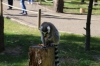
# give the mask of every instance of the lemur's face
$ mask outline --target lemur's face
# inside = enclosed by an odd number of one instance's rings
[[[50,26],[47,27],[41,26],[40,29],[43,34],[44,37],[47,37],[50,32]]]
[[[47,32],[43,32],[43,36],[46,37],[48,36],[48,33]]]

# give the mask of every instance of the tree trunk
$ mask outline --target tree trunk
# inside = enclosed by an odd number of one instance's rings
[[[4,19],[1,15],[0,18],[0,52],[4,50]]]
[[[55,47],[48,47],[44,48],[40,46],[31,46],[29,49],[29,57],[30,61],[29,62],[29,66],[55,66]]]
[[[63,13],[64,1],[65,0],[53,0],[53,3],[55,12],[62,13]]]
[[[3,11],[2,0],[0,0],[0,52],[4,50],[4,24]]]
[[[93,0],[90,0],[88,10],[87,20],[86,27],[86,39],[85,50],[90,50],[90,40],[91,34],[90,33],[91,31],[90,30],[91,18],[92,10]]]
[[[81,0],[81,3],[84,3],[84,0]]]
[[[98,0],[93,0],[94,2],[98,2]]]

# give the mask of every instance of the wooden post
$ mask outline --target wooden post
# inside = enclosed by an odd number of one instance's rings
[[[39,9],[38,16],[38,30],[40,28],[41,20],[41,9]]]
[[[29,49],[29,55],[30,61],[29,62],[29,66],[55,66],[55,47],[48,47],[44,48],[41,46],[31,46]]]
[[[0,0],[0,52],[4,50],[4,20],[3,13],[3,9],[2,0]]]
[[[80,13],[82,13],[80,14],[85,13],[85,8],[80,8]]]

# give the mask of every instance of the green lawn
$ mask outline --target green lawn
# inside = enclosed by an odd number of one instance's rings
[[[29,61],[28,56],[29,46],[36,45],[40,43],[41,43],[40,36],[40,31],[39,33],[38,29],[33,28],[18,24],[18,23],[11,21],[7,19],[5,19],[4,27],[5,41],[5,47],[6,51],[0,54],[0,66],[28,66]],[[85,51],[84,49],[85,43],[84,45],[85,41],[85,37],[81,35],[70,34],[64,33],[60,33],[61,41],[60,39],[59,50],[59,54],[58,54],[60,58],[59,57],[60,61],[60,65],[63,66],[100,66],[100,37],[92,37],[91,40],[91,50],[89,51]]]
[[[65,0],[64,5],[64,12],[67,13],[76,14],[80,14],[80,8],[85,8],[85,13],[82,14],[87,14],[88,10],[88,3],[90,2],[85,0],[85,3],[83,4],[79,3],[82,1],[78,0]],[[96,15],[100,15],[100,4],[99,5],[93,6],[92,14]],[[46,2],[42,1],[42,5],[48,6],[52,8],[51,9],[53,8],[53,3]],[[98,3],[100,3],[100,2],[99,0]]]

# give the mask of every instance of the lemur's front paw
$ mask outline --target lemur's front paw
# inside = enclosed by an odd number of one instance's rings
[[[43,46],[43,48],[46,48],[46,46]]]
[[[55,45],[52,43],[49,45],[52,47]]]

